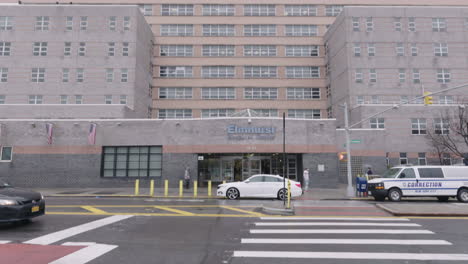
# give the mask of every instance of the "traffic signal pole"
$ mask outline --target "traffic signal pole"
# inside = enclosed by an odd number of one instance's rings
[[[345,124],[346,145],[347,159],[347,183],[348,181],[347,190],[347,196],[350,197],[354,196],[354,193],[352,185],[352,180],[351,161],[350,140],[350,132],[348,114],[348,107],[346,101],[344,104],[344,108],[345,114],[344,112]]]

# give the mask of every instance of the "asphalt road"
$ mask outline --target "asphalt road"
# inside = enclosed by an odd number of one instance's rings
[[[48,214],[38,218],[27,224],[0,224],[0,264],[45,263],[95,264],[102,263],[170,263],[237,264],[244,263],[261,264],[344,263],[348,264],[361,263],[406,263],[410,264],[431,263],[468,263],[467,219],[427,218],[394,218],[376,208],[371,203],[360,201],[298,201],[296,205],[303,219],[283,217],[279,219],[263,215],[257,210],[261,205],[276,206],[282,202],[271,200],[242,200],[238,201],[216,200],[167,200],[124,198],[97,199],[67,198],[48,198]]]

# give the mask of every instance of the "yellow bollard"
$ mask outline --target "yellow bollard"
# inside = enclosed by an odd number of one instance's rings
[[[179,197],[182,197],[183,195],[183,182],[184,181],[180,180],[179,185]]]
[[[134,195],[137,196],[139,195],[139,181],[138,178],[135,182],[135,188],[134,193],[135,191]]]
[[[150,183],[150,195],[151,197],[154,196],[154,180],[151,180]]]
[[[291,207],[291,183],[288,179],[287,196],[288,196],[287,199],[288,199],[287,202],[287,208],[290,209]]]
[[[193,192],[193,196],[196,197],[197,197],[197,190],[198,192],[197,188],[198,186],[197,181],[194,181],[193,184],[193,189],[194,187]]]
[[[212,195],[212,191],[211,193],[212,184],[210,179],[208,182],[208,197],[211,197]]]
[[[168,180],[165,180],[164,189],[164,196],[167,197],[168,195]]]
[[[226,184],[226,181],[224,179],[223,184]]]

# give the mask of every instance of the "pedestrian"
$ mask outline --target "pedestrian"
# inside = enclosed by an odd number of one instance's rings
[[[189,167],[186,167],[184,174],[185,188],[185,189],[189,189],[190,181],[190,174]]]
[[[368,169],[366,173],[368,176],[372,175],[373,173],[370,167],[368,167]]]
[[[304,190],[307,191],[309,187],[309,170],[310,169],[306,168],[303,173],[304,185]]]

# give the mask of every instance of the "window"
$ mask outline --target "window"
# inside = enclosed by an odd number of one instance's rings
[[[453,96],[447,95],[442,95],[444,96],[439,96],[439,98],[438,103],[441,104],[452,104],[454,103],[454,99]]]
[[[86,44],[85,42],[81,42],[79,43],[78,56],[85,56],[86,52]]]
[[[443,165],[452,165],[452,161],[451,156],[449,153],[443,153],[442,160]],[[440,176],[442,173],[440,168],[439,167],[440,173],[438,178],[442,178],[443,176],[440,177]]]
[[[400,152],[399,157],[400,155],[400,165],[404,165],[408,164],[408,162],[407,153],[405,152]]]
[[[313,5],[285,5],[285,16],[317,16],[317,7]]]
[[[11,161],[12,159],[12,147],[2,146],[1,149],[1,161]]]
[[[450,124],[448,119],[436,118],[434,120],[434,130],[435,134],[440,135],[448,135],[449,133]]]
[[[81,95],[75,95],[75,104],[82,104],[83,102],[83,96]]]
[[[201,117],[204,118],[210,118],[223,117],[227,117],[233,114],[235,110],[233,109],[202,109],[201,112]]]
[[[108,26],[109,30],[114,31],[116,30],[116,18],[115,16],[112,16],[108,17]]]
[[[427,165],[426,157],[426,153],[422,152],[423,153],[418,153],[418,165],[422,166]]]
[[[159,89],[159,98],[162,99],[192,99],[192,88],[188,87],[162,87],[160,88]]]
[[[48,43],[46,42],[34,42],[33,45],[33,56],[47,56],[47,47]]]
[[[445,18],[432,18],[432,28],[434,32],[441,32],[446,31],[446,22]]]
[[[407,104],[409,101],[408,96],[404,95],[401,95],[400,98],[400,103],[403,104]]]
[[[233,66],[203,66],[202,69],[202,78],[233,78],[235,75],[235,67]]]
[[[83,30],[81,31],[87,30],[88,24],[88,17],[86,16],[81,16],[80,19],[80,30]]]
[[[122,104],[127,104],[127,95],[120,95],[120,99],[119,103]]]
[[[77,68],[76,71],[76,82],[80,83],[84,82],[84,69],[82,68]]]
[[[32,68],[32,74],[31,81],[35,83],[45,82],[45,68]]]
[[[360,43],[354,43],[354,56],[356,57],[360,57],[361,55],[361,47]]]
[[[110,68],[107,68],[106,71],[106,82],[111,83],[109,82],[113,82],[114,76],[114,69]]]
[[[369,32],[370,32],[374,30],[374,26],[373,19],[372,17],[367,17],[366,20],[366,31]]]
[[[449,69],[438,69],[437,72],[437,81],[440,83],[445,84],[450,82],[451,80],[451,74]]]
[[[265,24],[267,25],[244,25],[244,36],[275,36],[276,34],[276,25],[269,25]]]
[[[143,4],[139,5],[140,10],[144,16],[149,16],[153,15],[153,6],[150,4]]]
[[[11,42],[0,42],[0,56],[10,56],[11,52]]]
[[[64,56],[71,56],[71,42],[65,42],[64,45]]]
[[[249,5],[244,5],[244,16],[275,16],[275,5],[257,4],[247,4]]]
[[[72,31],[73,29],[73,17],[71,16],[67,16],[66,19],[66,23],[65,27],[67,31]]]
[[[413,74],[412,79],[413,77],[413,83],[417,84],[421,82],[420,75],[420,70],[418,69],[413,69]]]
[[[193,46],[191,45],[161,45],[160,48],[160,56],[174,56],[185,57],[189,57],[193,56]]]
[[[129,56],[129,43],[127,42],[123,42],[122,45],[122,56],[127,57],[125,56]]]
[[[42,97],[43,99],[42,95],[29,95],[29,101],[28,99],[29,104],[42,104]]]
[[[165,78],[189,78],[193,76],[192,67],[190,66],[160,66],[160,77]]]
[[[319,119],[321,118],[321,114],[319,109],[289,109],[287,114],[288,118],[292,118],[309,119]]]
[[[414,135],[425,135],[427,131],[426,119],[424,118],[413,118],[411,119],[412,133]]]
[[[397,43],[396,50],[396,55],[399,56],[403,56],[405,55],[405,51],[404,44],[402,43]]]
[[[399,69],[399,81],[400,83],[404,83],[406,80],[406,69]]]
[[[274,45],[245,45],[244,48],[244,56],[276,56],[277,54],[276,46]]]
[[[160,177],[162,174],[162,147],[158,146],[118,146],[116,147],[104,147],[102,161],[103,159],[102,172],[102,177]]]
[[[409,17],[408,20],[408,29],[410,32],[414,32],[416,31],[416,27],[415,18],[413,17]]]
[[[358,17],[352,17],[352,27],[353,31],[357,32],[360,31],[360,18]]]
[[[249,88],[244,88],[244,99],[255,100],[276,100],[278,97],[278,88],[273,88],[253,87],[247,87]]]
[[[191,4],[163,4],[161,10],[161,15],[164,16],[193,16],[194,12],[194,6]]]
[[[394,27],[395,31],[400,31],[401,33],[402,29],[402,26],[401,19],[399,16],[398,18],[394,18]]]
[[[6,83],[8,80],[8,68],[0,68],[0,83]]]
[[[128,73],[128,69],[126,68],[122,68],[121,70],[120,68],[121,75],[121,79],[119,80],[123,83],[129,82],[128,81],[128,77],[129,77]]]
[[[38,16],[37,18],[36,16],[36,20],[35,29],[37,31],[45,31],[49,30],[49,17],[47,16]]]
[[[285,32],[286,36],[317,36],[318,34],[318,29],[317,25],[285,25]]]
[[[444,176],[441,168],[418,168],[418,173],[419,171],[420,178],[444,178]]]
[[[370,127],[373,129],[383,129],[385,128],[384,119],[385,118],[371,118],[370,121]]]
[[[372,83],[376,83],[377,81],[377,76],[376,69],[369,69],[369,82]]]
[[[244,66],[244,78],[276,78],[277,76],[277,67],[275,66]]]
[[[363,74],[361,69],[355,69],[355,82],[358,83],[363,83]]]
[[[159,109],[158,116],[159,119],[183,119],[192,118],[192,110],[190,109]]]
[[[357,96],[356,99],[356,104],[360,104],[358,105],[363,104],[365,103],[364,96]]]
[[[416,43],[412,43],[411,46],[411,56],[418,56],[418,48]]]
[[[68,96],[66,95],[60,95],[60,104],[68,104]]]
[[[367,49],[368,55],[369,57],[377,55],[376,54],[376,48],[374,43],[368,43],[367,45]]]
[[[108,49],[107,56],[115,56],[115,42],[109,42],[108,45]]]
[[[228,4],[204,4],[202,10],[203,16],[234,16],[235,12],[235,8],[234,5]]]
[[[235,46],[233,45],[203,45],[202,51],[202,55],[205,56],[212,56],[221,57],[234,56],[235,54]]]
[[[318,57],[319,55],[319,47],[315,45],[288,45],[285,47],[286,51],[286,56],[291,57]]]
[[[286,69],[286,77],[289,78],[320,78],[320,72],[319,67],[315,66],[287,66]]]
[[[130,30],[131,24],[131,18],[128,16],[124,16],[123,23],[123,28],[125,31]]]
[[[434,43],[434,55],[437,56],[441,56],[445,57],[448,56],[448,44],[446,43]]]
[[[317,99],[321,99],[321,97],[320,88],[305,88],[300,87],[296,88],[287,88],[287,99],[290,100],[304,100]]]
[[[325,9],[325,12],[326,16],[338,16],[338,14],[340,14],[343,9],[343,6],[335,5],[327,5]]]
[[[416,176],[413,168],[407,168],[402,171],[402,172],[399,176],[399,178],[416,178]]]
[[[161,25],[161,33],[160,31],[161,36],[193,36],[193,25],[185,24],[165,24]]]
[[[204,24],[203,27],[203,36],[235,36],[235,27],[234,25],[222,24]]]
[[[66,83],[69,82],[69,75],[70,71],[69,68],[63,68],[62,71],[62,82]]]
[[[112,95],[105,95],[105,98],[104,103],[107,104],[112,104]]]
[[[13,17],[9,16],[0,16],[0,30],[12,30],[13,28]]]
[[[0,104],[5,104],[5,99],[6,99],[5,95],[0,95]]]

